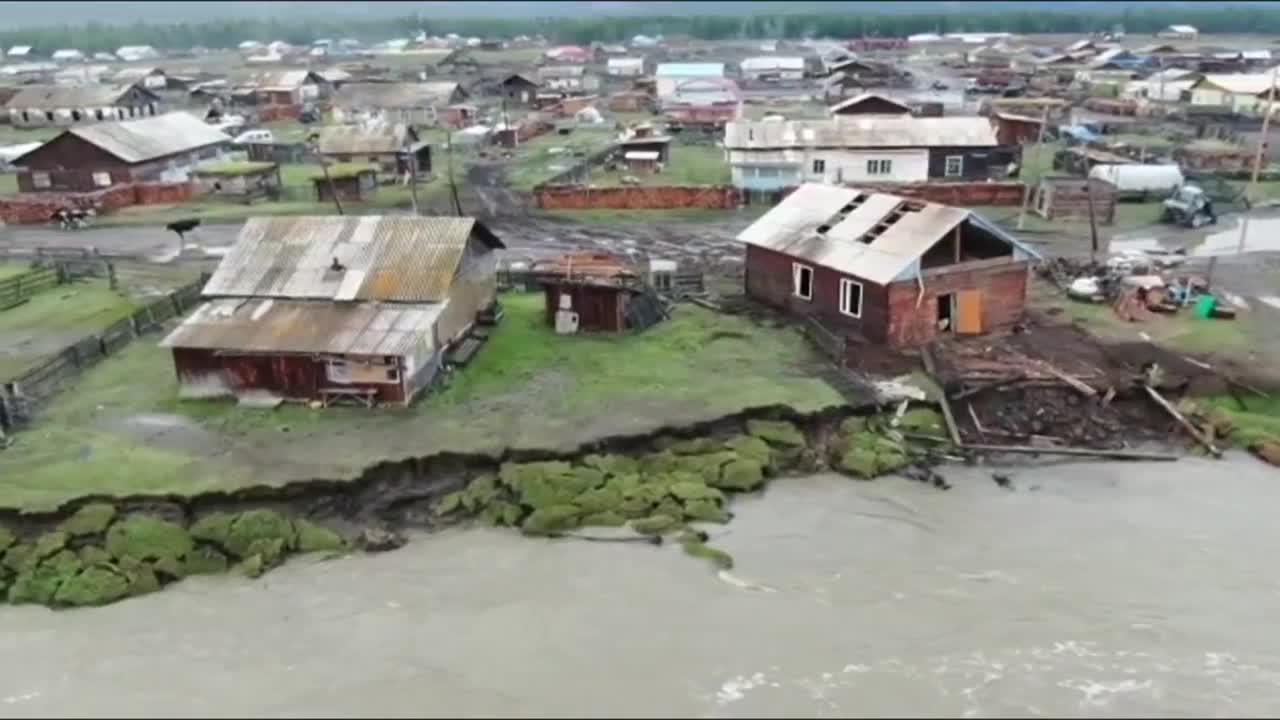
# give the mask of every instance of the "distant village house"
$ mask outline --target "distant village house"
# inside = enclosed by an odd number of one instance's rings
[[[820,121],[737,121],[726,126],[724,146],[728,152],[734,185],[747,190],[774,191],[807,182],[846,183],[908,183],[938,180],[983,180],[1002,176],[1020,155],[1016,148],[1002,148],[988,119],[979,117],[916,118],[908,116],[864,115]]]
[[[332,162],[345,163],[365,161],[376,166],[385,174],[395,176],[406,176],[414,169],[420,175],[429,175],[432,170],[430,145],[419,140],[417,133],[411,126],[400,123],[370,127],[357,125],[331,125],[320,128],[317,144],[318,153]]]
[[[202,161],[218,157],[228,150],[231,138],[188,113],[177,112],[133,120],[104,122],[70,129],[14,160],[14,164],[24,169],[17,174],[20,192],[72,191],[83,192],[136,182],[179,182],[188,180],[190,171]]]
[[[161,107],[161,99],[154,93],[135,84],[117,85],[47,86],[32,85],[24,87],[6,103],[9,121],[14,127],[63,127],[157,115]]]
[[[435,125],[445,107],[462,102],[469,96],[457,82],[405,83],[348,83],[335,93],[332,99],[334,120],[339,123],[353,123],[376,119],[391,123],[400,123],[412,125]]]

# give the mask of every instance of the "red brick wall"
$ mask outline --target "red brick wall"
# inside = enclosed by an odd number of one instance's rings
[[[942,269],[927,271],[923,279],[924,297],[917,307],[920,284],[913,280],[893,283],[888,286],[889,323],[886,342],[894,346],[917,345],[927,343],[938,334],[936,324],[938,296],[966,289],[979,289],[982,294],[982,328],[984,332],[1014,324],[1022,318],[1025,310],[1028,271],[1026,262],[990,261],[986,266],[975,269]]]
[[[591,188],[573,186],[569,187],[542,187],[535,190],[536,207],[547,209],[576,209],[593,208],[638,209],[694,208],[719,209],[736,208],[740,201],[739,193],[735,188],[727,186],[680,186]]]
[[[190,198],[193,191],[191,183],[152,183],[120,185],[96,192],[78,193],[65,193],[45,192],[0,196],[0,220],[10,224],[37,224],[49,222],[53,213],[62,208],[95,208],[98,213],[108,213],[129,205],[177,203]]]
[[[168,204],[184,202],[193,196],[194,188],[192,182],[183,182],[179,183],[142,183],[134,185],[135,193],[134,204],[142,205],[155,204]]]
[[[901,185],[886,185],[878,187],[859,185],[858,187],[944,204],[966,207],[981,206],[1020,205],[1025,191],[1024,184],[1020,182],[987,182],[936,182]]]
[[[271,104],[267,105],[260,105],[256,111],[259,122],[269,122],[281,120],[296,120],[301,114],[302,106],[297,104]]]
[[[853,187],[870,191],[886,193],[944,204],[969,207],[980,206],[1020,206],[1025,188],[1023,183],[1014,181],[993,182],[981,181],[977,182],[933,182],[913,184],[872,184],[860,183]],[[778,191],[775,201],[780,202],[796,188],[790,187]]]

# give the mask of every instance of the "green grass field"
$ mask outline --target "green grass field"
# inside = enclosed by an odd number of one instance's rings
[[[0,281],[2,281],[31,271],[31,266],[23,263],[12,262],[0,263]]]
[[[583,156],[574,156],[574,150],[588,155],[603,149],[614,140],[613,126],[602,128],[578,128],[568,135],[561,135],[555,132],[543,134],[515,148],[514,156],[508,164],[506,177],[509,185],[515,189],[529,190],[582,160]]]
[[[620,186],[623,176],[632,176],[639,180],[641,185],[649,186],[668,185],[724,185],[731,181],[730,167],[723,149],[713,145],[673,144],[670,150],[670,161],[660,173],[633,173],[626,169],[593,173],[592,183],[603,186]]]
[[[127,296],[109,289],[106,280],[92,280],[57,286],[36,295],[23,304],[0,312],[0,379],[9,379],[20,374],[38,360],[60,350],[64,347],[129,315],[136,306]]]
[[[86,493],[190,492],[312,478],[347,478],[378,461],[440,452],[495,452],[507,447],[567,449],[601,436],[651,431],[665,425],[704,420],[755,406],[787,404],[805,412],[844,402],[828,385],[810,374],[822,364],[796,330],[764,328],[744,318],[719,315],[695,306],[681,305],[673,318],[637,335],[558,336],[545,324],[542,294],[503,295],[506,318],[469,366],[452,374],[447,387],[407,408],[370,410],[351,408],[312,409],[295,404],[267,410],[241,408],[231,401],[179,401],[170,353],[156,345],[157,336],[145,338],[91,370],[52,403],[35,427],[18,435],[15,444],[0,455],[0,506],[46,507]]]

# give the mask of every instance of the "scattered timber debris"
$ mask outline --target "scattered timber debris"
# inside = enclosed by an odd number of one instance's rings
[[[1193,380],[1220,377],[1220,373],[1199,362],[1190,362],[1150,344],[1122,343],[1104,346],[1079,329],[1061,325],[1040,327],[1033,325],[1017,333],[979,338],[940,340],[920,350],[925,371],[943,390],[938,400],[947,435],[908,438],[952,445],[958,453],[969,455],[992,452],[1089,457],[1123,460],[1175,460],[1177,455],[1139,450],[1137,444],[1167,442],[1172,434],[1188,434],[1212,456],[1221,457],[1222,451],[1214,441],[1225,433],[1176,407],[1165,393],[1183,393]],[[1221,382],[1231,389],[1242,386],[1221,374]]]

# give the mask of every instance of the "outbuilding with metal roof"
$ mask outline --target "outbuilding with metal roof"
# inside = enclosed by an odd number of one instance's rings
[[[496,251],[504,245],[488,228],[474,218],[400,216],[251,218],[202,291],[206,301],[161,343],[172,350],[181,389],[188,396],[251,395],[326,403],[351,400],[366,404],[407,404],[431,383],[448,349],[467,335],[481,312],[493,306],[496,296]]]

